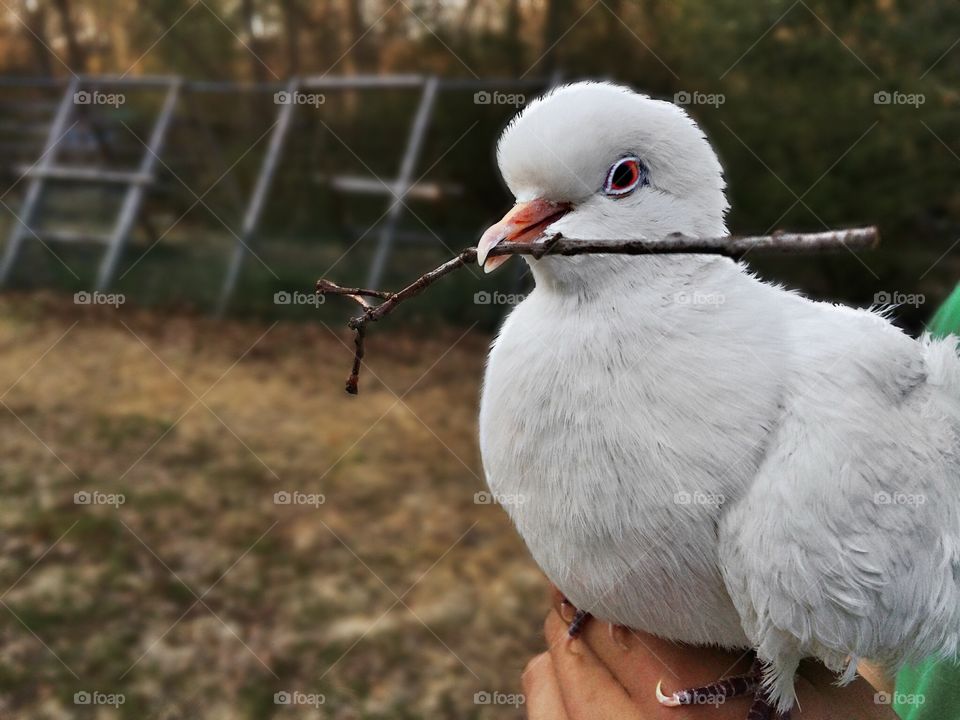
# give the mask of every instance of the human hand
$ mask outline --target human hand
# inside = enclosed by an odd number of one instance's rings
[[[608,624],[591,619],[578,639],[570,640],[567,635],[567,621],[562,619],[558,602],[547,618],[545,628],[548,651],[533,658],[524,671],[523,682],[529,720],[734,720],[745,720],[749,707],[749,698],[733,698],[719,705],[662,707],[654,695],[657,682],[662,680],[665,693],[713,682],[721,677],[743,673],[749,669],[750,656],[714,649],[677,645],[647,634],[619,629],[611,633]],[[889,706],[875,703],[875,689],[861,678],[845,688],[835,687],[835,676],[818,662],[803,663],[797,678],[798,705],[792,713],[793,717],[814,720],[895,720],[896,716]]]

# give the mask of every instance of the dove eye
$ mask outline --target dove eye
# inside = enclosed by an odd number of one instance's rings
[[[608,172],[604,188],[605,194],[616,197],[627,195],[640,186],[648,184],[646,167],[637,157],[624,157],[613,164]]]

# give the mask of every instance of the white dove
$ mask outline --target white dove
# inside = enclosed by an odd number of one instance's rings
[[[679,642],[756,650],[755,671],[741,680],[657,696],[667,705],[692,703],[706,689],[729,695],[754,692],[750,718],[787,717],[795,701],[794,676],[801,658],[816,657],[850,682],[861,657],[891,671],[929,656],[956,656],[960,621],[960,368],[956,340],[912,339],[874,312],[817,302],[761,281],[732,259],[703,255],[527,257],[537,286],[508,316],[490,352],[480,411],[480,446],[491,493],[519,501],[504,505],[537,563],[574,606],[601,619]],[[674,232],[707,238],[726,235],[723,169],[701,129],[678,107],[608,83],[577,83],[557,89],[527,106],[500,137],[497,162],[518,204],[480,239],[477,260],[489,270],[506,259],[486,254],[502,240],[530,242],[547,232],[579,239],[662,238]]]

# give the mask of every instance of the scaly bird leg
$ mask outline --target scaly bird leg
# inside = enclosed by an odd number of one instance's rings
[[[777,714],[773,705],[768,699],[762,687],[763,663],[755,659],[748,673],[728,678],[706,685],[682,690],[666,695],[662,692],[662,684],[658,683],[656,690],[657,699],[662,705],[672,707],[683,705],[721,704],[732,698],[749,695],[754,697],[746,720],[789,720],[790,713]]]
[[[592,617],[590,613],[583,610],[577,609],[564,597],[561,602],[561,616],[564,620],[568,620],[563,610],[568,607],[573,609],[572,619],[569,620],[568,631],[568,637],[571,639],[577,638],[581,633],[588,620]]]
[[[790,720],[791,713],[789,710],[784,713],[778,713],[774,704],[767,697],[765,693],[760,690],[755,695],[747,716],[747,720]]]

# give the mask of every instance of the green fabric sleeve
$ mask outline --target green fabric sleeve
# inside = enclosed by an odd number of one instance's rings
[[[928,662],[915,667],[905,668],[898,675],[896,681],[896,691],[891,699],[894,709],[903,720],[960,720],[960,665],[948,662]]]
[[[960,334],[960,285],[958,285],[953,292],[938,310],[932,320],[929,328],[931,333],[935,335]]]
[[[891,699],[895,711],[904,720],[960,720],[960,665],[954,663],[929,661],[918,666],[903,669],[896,678],[896,691]],[[960,284],[934,315],[929,328],[932,335],[960,334]]]

